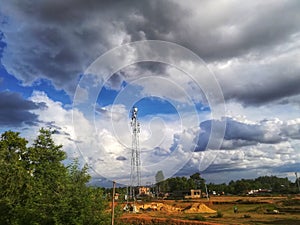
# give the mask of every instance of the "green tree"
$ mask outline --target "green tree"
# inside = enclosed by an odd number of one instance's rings
[[[31,147],[26,147],[27,141],[19,136],[19,133],[8,131],[1,135],[0,146],[0,224],[27,225],[27,224],[42,225],[52,225],[109,224],[109,217],[105,211],[108,203],[104,200],[102,190],[98,188],[88,187],[87,184],[90,178],[87,165],[80,169],[78,161],[75,161],[67,167],[61,162],[67,157],[61,145],[56,145],[51,136],[51,132],[45,129],[41,129],[39,134]]]
[[[59,209],[61,200],[64,196],[66,189],[66,179],[68,175],[68,171],[62,162],[62,160],[66,159],[66,155],[61,146],[55,144],[51,136],[51,131],[42,128],[34,141],[32,146],[28,148],[28,160],[30,173],[32,178],[31,183],[31,189],[29,193],[30,198],[27,200],[26,211],[21,213],[20,217],[20,224],[26,224],[28,219],[37,224],[57,224],[56,214],[61,210]]]
[[[240,194],[244,194],[251,189],[251,185],[248,180],[244,179],[243,179],[236,181],[234,187],[235,193]]]
[[[13,218],[17,213],[17,208],[22,208],[27,197],[26,190],[29,186],[29,182],[30,176],[27,170],[27,163],[23,159],[27,159],[27,152],[26,145],[28,142],[23,138],[21,138],[17,132],[7,131],[1,135],[0,146],[0,209],[1,213],[0,220],[0,224],[14,224]]]
[[[107,202],[103,198],[103,192],[101,188],[88,187],[86,184],[90,179],[90,175],[88,173],[88,168],[86,164],[82,169],[79,169],[79,163],[76,159],[72,164],[67,167],[69,172],[68,177],[66,180],[66,184],[64,194],[65,195],[60,198],[59,203],[60,207],[55,216],[60,223],[61,224],[89,224],[93,225],[104,224],[109,224],[109,218],[105,211],[107,207]]]
[[[205,179],[203,179],[200,174],[200,172],[199,174],[198,172],[190,176],[190,179],[194,181],[195,185],[194,189],[200,189],[205,190]]]

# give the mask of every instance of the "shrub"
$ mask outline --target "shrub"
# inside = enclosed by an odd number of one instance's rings
[[[223,213],[222,212],[218,210],[217,213],[216,218],[222,218],[223,217]]]

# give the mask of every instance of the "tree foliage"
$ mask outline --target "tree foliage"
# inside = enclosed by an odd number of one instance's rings
[[[173,192],[188,191],[192,189],[201,189],[205,188],[205,181],[200,175],[200,173],[195,173],[188,178],[186,177],[172,177],[162,181],[161,181],[157,183],[161,188],[159,189],[164,192]],[[158,176],[158,172],[156,176],[157,177]]]
[[[278,194],[293,194],[300,193],[295,180],[295,184],[287,179],[289,178],[281,178],[274,176],[262,176],[255,179],[243,179],[234,181],[230,181],[228,184],[224,183],[220,184],[215,184],[211,183],[207,185],[208,190],[210,193],[227,194],[242,195],[246,194],[251,190],[269,190],[265,193]],[[159,191],[172,193],[173,192],[186,192],[192,189],[200,189],[205,192],[205,180],[201,177],[200,173],[195,173],[189,177],[172,177],[158,183],[156,184],[161,187]]]
[[[41,129],[39,134],[30,147],[27,147],[28,141],[20,136],[18,132],[7,131],[1,135],[0,146],[0,224],[7,225],[24,225],[30,224],[37,225],[41,224],[46,225],[54,225],[105,224],[109,224],[109,217],[105,212],[107,203],[103,198],[102,189],[90,187],[86,185],[90,178],[87,166],[80,169],[78,161],[74,161],[71,165],[66,166],[61,162],[67,157],[61,145],[56,145],[52,139],[50,130]]]

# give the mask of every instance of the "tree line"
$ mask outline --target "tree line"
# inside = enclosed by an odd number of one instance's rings
[[[242,179],[234,181],[230,181],[228,184],[224,183],[220,184],[213,184],[211,183],[207,185],[211,191],[212,189],[219,193],[223,192],[231,194],[237,194],[241,195],[249,193],[252,190],[261,190],[261,193],[267,193],[275,195],[278,194],[295,194],[299,193],[299,189],[296,181],[294,182],[290,181],[286,176],[286,178],[282,178],[275,176],[261,176],[254,179]],[[255,193],[252,194],[259,194],[259,192]]]
[[[103,193],[102,189],[94,187],[90,187],[86,185],[90,178],[87,165],[80,169],[77,159],[67,166],[62,163],[67,157],[61,145],[56,145],[51,136],[51,131],[42,128],[31,146],[27,147],[28,141],[20,136],[18,132],[9,131],[2,133],[0,142],[0,224],[5,225],[72,225],[87,224],[91,225],[110,224],[110,217],[106,212],[108,203],[103,197]]]
[[[206,184],[206,180],[201,177],[200,173],[196,173],[188,177],[172,177],[164,180],[162,171],[158,171],[156,175],[156,186],[158,191],[162,193],[186,192],[192,189],[200,189],[204,192],[212,193],[219,194],[243,195],[248,194],[252,190],[259,190],[259,192],[253,192],[253,194],[257,194],[261,193],[268,194],[296,194],[300,192],[300,190],[297,184],[297,179],[295,182],[291,182],[288,178],[282,178],[274,176],[261,176],[257,178],[253,179],[242,179],[234,181],[233,180],[228,183],[217,184],[211,183]]]

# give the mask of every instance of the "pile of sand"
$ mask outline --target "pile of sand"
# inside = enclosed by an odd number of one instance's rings
[[[178,212],[183,211],[181,210],[183,209],[179,208],[166,204],[159,203],[161,204],[160,211],[174,212]]]
[[[184,209],[167,204],[156,202],[140,205],[137,208],[143,211],[149,211],[147,210],[155,211],[174,212],[179,212],[183,211],[186,213],[216,213],[216,211],[210,208],[204,204],[202,203],[195,203],[185,209]]]
[[[177,212],[182,210],[183,209],[179,208],[166,204],[160,203],[152,203],[150,204],[144,204],[139,206],[140,209],[145,210],[161,211],[172,212]]]
[[[204,204],[202,203],[194,203],[191,207],[183,211],[186,213],[216,213],[216,211],[210,208]]]

